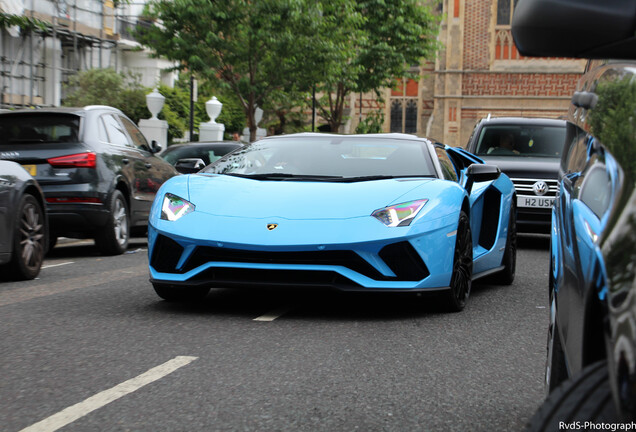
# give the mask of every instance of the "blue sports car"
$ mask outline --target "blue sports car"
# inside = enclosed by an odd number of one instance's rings
[[[266,138],[233,152],[196,174],[173,177],[162,186],[153,204],[149,222],[149,261],[151,281],[158,296],[170,301],[189,300],[204,297],[212,287],[264,286],[325,287],[356,291],[438,291],[450,311],[464,309],[474,278],[495,274],[501,283],[510,284],[514,280],[516,249],[514,186],[507,176],[466,151],[408,135],[392,134],[360,135],[297,134]]]

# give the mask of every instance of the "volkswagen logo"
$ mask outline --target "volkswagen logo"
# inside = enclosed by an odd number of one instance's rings
[[[267,228],[270,232],[271,231],[277,228],[278,224],[274,223],[271,223],[267,224]]]
[[[548,191],[548,186],[546,182],[542,181],[539,181],[534,183],[533,188],[535,195],[541,196],[545,195]]]

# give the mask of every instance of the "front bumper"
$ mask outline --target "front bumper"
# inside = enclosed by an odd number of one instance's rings
[[[296,231],[296,236],[280,238],[278,242],[243,243],[227,242],[229,238],[247,238],[219,233],[213,235],[197,232],[197,238],[167,229],[179,226],[173,222],[159,221],[160,228],[149,224],[149,262],[151,282],[161,284],[218,287],[260,286],[288,286],[328,288],[350,291],[373,290],[396,291],[432,291],[448,289],[451,275],[455,241],[456,217],[446,217],[415,227],[386,228],[371,217],[364,220],[314,221],[285,221],[286,228],[293,231],[304,225],[308,228],[303,236]],[[369,225],[367,240],[363,240],[360,223]],[[332,233],[337,229],[341,234],[336,236],[318,233]],[[258,220],[258,227],[266,225]],[[250,228],[246,226],[244,232],[249,232]],[[343,242],[348,237],[353,241]],[[224,221],[231,224],[238,221]]]
[[[527,208],[517,207],[517,232],[526,233],[549,234],[551,225],[551,208]]]

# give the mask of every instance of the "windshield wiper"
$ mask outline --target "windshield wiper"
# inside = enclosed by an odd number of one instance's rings
[[[226,173],[226,175],[257,180],[278,180],[283,181],[287,180],[302,181],[338,181],[344,178],[340,176],[312,175],[307,175],[284,173],[265,173],[253,174],[231,173]]]
[[[374,175],[364,176],[348,177],[344,177],[339,181],[346,182],[373,181],[376,180],[396,179],[405,178],[436,178],[432,175],[418,175],[412,174],[414,175]]]

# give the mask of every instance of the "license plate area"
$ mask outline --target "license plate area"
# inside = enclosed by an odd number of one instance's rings
[[[517,196],[517,207],[530,208],[550,208],[554,205],[555,199],[554,197],[548,197],[526,196]]]
[[[37,174],[37,166],[35,165],[22,165],[23,168],[33,177],[35,177]]]

